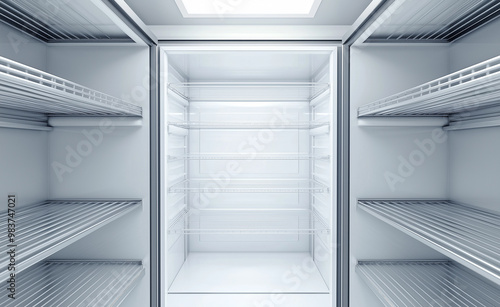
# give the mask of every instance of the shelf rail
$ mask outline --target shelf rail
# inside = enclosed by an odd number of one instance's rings
[[[141,206],[142,202],[138,200],[50,200],[38,204],[18,209],[15,214],[16,229],[15,238],[16,250],[20,251],[16,256],[16,272],[18,273],[60,250],[103,226]],[[0,266],[7,269],[10,259],[8,253],[1,253],[0,258]],[[6,280],[10,272],[6,269],[0,271],[0,279]],[[1,229],[7,229],[7,219],[0,221]],[[6,235],[0,242],[5,246],[9,245]]]
[[[358,110],[358,117],[373,116],[447,116],[466,111],[474,111],[480,109],[492,107],[500,105],[500,55],[491,59],[446,76],[396,94],[376,101],[360,107]]]
[[[78,84],[2,57],[0,57],[0,107],[23,111],[40,113],[52,116],[142,116],[142,109],[141,107],[92,89],[82,86]]]
[[[299,122],[281,123],[259,122],[193,122],[186,123],[188,122],[169,122],[169,133],[172,127],[186,129],[273,129],[277,130],[286,129],[312,129],[322,127],[329,127],[329,122]]]
[[[38,264],[18,274],[16,280],[16,299],[9,298],[5,295],[0,296],[0,305],[5,307],[24,306],[36,307],[47,306],[75,307],[80,306],[102,306],[117,307],[138,283],[144,275],[145,271],[141,261],[67,260],[50,260]]]
[[[197,154],[175,155],[169,155],[166,157],[170,160],[308,160],[312,159],[319,160],[329,160],[331,156],[327,155],[313,155],[305,153],[249,153],[201,153]]]
[[[406,306],[411,307],[444,306],[479,307],[497,306],[500,301],[500,289],[488,283],[449,261],[388,261],[359,261],[356,270],[385,306],[390,307]]]
[[[360,208],[456,261],[495,283],[500,286],[500,214],[489,212],[444,200],[359,200],[357,204]]]

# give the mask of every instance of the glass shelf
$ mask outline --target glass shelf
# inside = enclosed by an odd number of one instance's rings
[[[185,82],[181,83],[172,83],[168,84],[168,89],[180,96],[189,101],[215,101],[219,102],[228,101],[303,101],[309,101],[329,90],[329,84],[316,82]]]
[[[316,212],[304,209],[288,210],[281,210],[265,209],[261,210],[249,209],[232,210],[226,209],[198,210],[185,211],[172,220],[168,230],[168,234],[209,235],[282,235],[314,234],[317,233],[326,234],[330,234],[330,229],[326,221]]]
[[[300,122],[282,123],[260,122],[188,122],[170,122],[169,125],[174,127],[188,129],[271,129],[275,130],[290,129],[312,129],[322,127],[328,127],[330,123],[326,122]]]
[[[169,187],[168,192],[171,193],[184,193],[188,192],[197,193],[314,193],[323,193],[329,191],[328,187],[318,182],[307,179],[272,179],[265,178],[261,179],[232,179],[228,182],[224,182],[224,180],[219,181],[212,179],[189,179],[173,185]]]
[[[497,306],[500,301],[500,289],[488,283],[449,261],[360,261],[355,269],[379,298],[386,307],[403,306],[414,307],[431,306],[453,306],[474,307]]]
[[[174,155],[169,155],[167,156],[169,160],[308,160],[312,159],[317,160],[329,160],[331,156],[327,155],[313,155],[305,153],[257,153],[253,154],[243,153],[200,153],[200,154]]]
[[[500,214],[485,211],[444,200],[359,200],[358,204],[360,208],[456,261],[486,278],[500,285]]]

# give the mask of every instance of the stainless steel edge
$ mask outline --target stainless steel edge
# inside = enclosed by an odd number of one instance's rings
[[[160,179],[159,139],[160,133],[159,88],[159,46],[152,46],[150,49],[150,306],[156,307],[160,306],[161,295],[160,270],[162,269],[160,266],[160,246],[161,242],[160,225]]]
[[[348,32],[344,36],[342,40],[343,44],[352,45],[375,20],[384,12],[386,8],[390,6],[395,0],[373,0],[353,24]]]
[[[350,195],[349,180],[349,151],[350,141],[349,143],[350,117],[349,86],[350,46],[344,45],[339,53],[339,67],[338,74],[339,78],[338,105],[338,118],[337,120],[338,130],[337,143],[338,141],[337,176],[337,182],[338,186],[337,197],[337,302],[336,307],[349,307],[349,277],[350,263],[349,258],[350,254],[349,247],[349,199]]]
[[[101,0],[104,4],[108,6],[123,22],[129,26],[131,30],[137,34],[147,45],[152,46],[158,44],[158,39],[153,33],[147,26],[128,5],[124,0]]]

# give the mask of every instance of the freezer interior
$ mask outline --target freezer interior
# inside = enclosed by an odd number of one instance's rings
[[[317,299],[319,306],[330,306],[334,290],[335,257],[332,241],[334,237],[335,162],[336,60],[335,47],[325,50],[218,50],[165,50],[161,71],[164,75],[162,105],[164,145],[162,155],[165,162],[162,170],[166,233],[165,254],[167,301],[174,306],[196,302],[197,296],[202,296],[204,303],[222,304],[216,298],[225,293],[224,299],[245,306],[255,301],[264,304],[270,295],[280,294],[292,306],[301,300]]]

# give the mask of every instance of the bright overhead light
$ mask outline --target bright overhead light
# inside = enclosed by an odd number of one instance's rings
[[[310,18],[314,16],[322,0],[176,0],[177,5],[185,18],[268,18],[272,17],[277,18]]]

